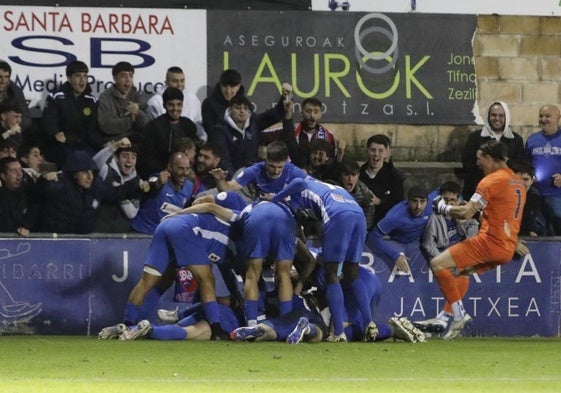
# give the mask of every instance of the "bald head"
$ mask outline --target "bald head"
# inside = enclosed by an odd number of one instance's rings
[[[544,134],[549,135],[553,135],[558,129],[559,121],[561,117],[561,113],[559,109],[556,105],[548,104],[541,107],[539,111],[539,124]]]

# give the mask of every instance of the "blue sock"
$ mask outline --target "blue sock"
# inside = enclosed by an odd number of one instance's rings
[[[199,315],[190,315],[180,320],[175,324],[182,327],[193,325],[201,319],[197,316]]]
[[[378,334],[375,341],[382,341],[392,337],[391,327],[389,325],[385,324],[377,324],[378,332]]]
[[[334,328],[334,335],[341,335],[344,331],[343,327],[344,311],[344,301],[343,294],[340,283],[340,282],[327,284],[326,293],[328,304],[331,314],[331,318]]]
[[[137,319],[142,320],[146,319],[153,322],[153,321],[157,320],[157,311],[159,300],[162,294],[158,289],[154,288],[150,289],[145,297],[139,313]]]
[[[288,300],[290,301],[283,301],[279,302],[279,308],[280,314],[281,316],[286,314],[292,310],[292,300]]]
[[[364,321],[365,325],[372,321],[372,317],[370,304],[366,288],[362,280],[357,277],[351,284],[352,293],[355,301],[360,311],[362,316],[362,320]]]
[[[247,322],[248,321],[253,320],[257,320],[258,312],[258,300],[245,300],[244,303],[244,310]]]
[[[125,324],[129,326],[134,325],[135,325],[139,322],[138,317],[139,314],[142,306],[138,306],[131,303],[127,302],[125,309],[124,318]]]
[[[181,327],[177,325],[164,325],[160,326],[153,326],[150,336],[151,339],[160,340],[185,340],[187,337],[187,332]]]
[[[211,326],[213,323],[219,323],[220,319],[219,309],[218,304],[216,301],[212,301],[208,302],[204,302],[203,304],[203,308],[205,313],[206,319]]]

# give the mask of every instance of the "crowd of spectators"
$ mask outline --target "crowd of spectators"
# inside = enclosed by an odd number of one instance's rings
[[[277,104],[261,113],[254,113],[239,72],[230,68],[221,74],[211,94],[202,103],[185,87],[185,75],[179,66],[170,67],[165,76],[165,86],[150,98],[134,88],[134,67],[128,62],[119,62],[112,67],[114,84],[97,98],[93,96],[88,81],[88,66],[77,59],[66,66],[67,80],[59,90],[46,98],[42,118],[34,126],[22,91],[11,79],[11,66],[0,60],[0,157],[15,157],[22,175],[17,198],[11,194],[2,198],[18,199],[17,208],[21,212],[3,223],[3,231],[27,235],[31,232],[89,233],[94,232],[130,232],[152,233],[156,221],[169,212],[189,205],[197,194],[212,192],[221,181],[232,179],[236,172],[264,159],[264,146],[277,140],[287,144],[290,161],[310,175],[325,182],[341,185],[357,198],[367,218],[368,229],[375,229],[392,207],[404,200],[404,176],[393,164],[389,136],[382,134],[372,135],[366,142],[367,160],[362,165],[345,155],[345,141],[322,125],[322,103],[317,97],[307,98],[301,103],[301,121],[296,123],[291,85],[283,84]],[[525,220],[534,220],[524,226],[523,235],[560,235],[561,197],[561,176],[557,170],[559,108],[548,104],[539,110],[541,131],[531,136],[525,146],[521,136],[511,130],[508,104],[496,100],[489,107],[484,128],[470,134],[463,150],[463,200],[469,200],[483,174],[476,164],[475,153],[480,145],[489,140],[499,140],[508,147],[509,161],[520,175],[530,179],[528,190],[532,196]],[[7,163],[2,167],[7,173],[13,170],[14,163]],[[2,180],[4,190],[14,185],[8,180]],[[119,190],[125,186],[131,189],[126,195]],[[74,189],[76,193],[69,203],[65,203]],[[32,126],[39,127],[38,133],[29,131]],[[92,181],[81,182],[82,177]]]

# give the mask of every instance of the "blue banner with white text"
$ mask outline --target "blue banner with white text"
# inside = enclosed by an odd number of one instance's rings
[[[150,238],[132,239],[113,238],[107,239],[12,239],[0,239],[0,334],[57,334],[95,335],[103,327],[122,321],[124,309],[129,293],[141,276],[145,257],[150,243]],[[464,305],[475,321],[466,330],[466,335],[497,336],[558,336],[560,331],[560,296],[561,243],[553,241],[528,241],[531,254],[480,276],[472,277],[470,287],[464,299]],[[443,305],[443,297],[416,243],[402,246],[409,259],[412,273],[409,277],[400,274],[382,258],[365,250],[362,262],[373,267],[383,283],[383,293],[376,320],[382,322],[395,315],[420,320],[434,317]]]

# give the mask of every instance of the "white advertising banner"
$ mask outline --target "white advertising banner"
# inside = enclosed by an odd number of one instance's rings
[[[119,61],[129,61],[135,68],[135,84],[138,89],[150,94],[163,83],[166,70],[171,66],[179,66],[185,71],[188,87],[194,94],[206,86],[206,47],[206,10],[150,9],[102,8],[26,7],[1,6],[0,11],[0,59],[6,60],[12,67],[12,80],[21,87],[32,108],[43,103],[45,97],[66,81],[65,64],[76,59],[84,61],[90,68],[90,83],[95,96],[112,84],[111,67]]]

